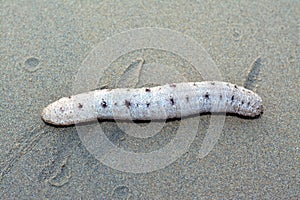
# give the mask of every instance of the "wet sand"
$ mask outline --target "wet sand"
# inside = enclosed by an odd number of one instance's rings
[[[0,199],[179,199],[300,199],[299,187],[299,158],[300,109],[299,84],[299,27],[299,1],[244,1],[223,3],[202,1],[198,3],[181,1],[177,2],[152,3],[129,1],[114,3],[107,1],[101,3],[64,1],[51,2],[33,2],[5,1],[0,4],[1,14],[1,34],[0,53],[1,61],[0,140]],[[227,116],[218,142],[206,157],[200,159],[198,154],[210,122],[210,115],[204,115],[196,118],[199,128],[187,151],[172,163],[158,170],[146,173],[129,173],[111,168],[98,161],[81,140],[81,136],[75,126],[59,128],[47,125],[40,118],[42,109],[50,103],[64,96],[72,95],[77,76],[84,60],[98,44],[120,32],[143,27],[155,27],[166,28],[180,32],[192,38],[202,46],[215,63],[224,81],[248,86],[263,98],[265,108],[263,116],[256,119],[246,119],[235,116]],[[195,69],[189,58],[163,49],[143,49],[129,52],[112,60],[97,84],[90,88],[155,85],[161,78],[172,81],[200,81],[205,79]],[[161,130],[151,138],[141,139],[127,134],[114,121],[104,121],[99,124],[109,140],[119,148],[134,152],[149,152],[157,150],[168,144],[176,137],[181,120],[167,121]],[[145,62],[140,72],[126,70],[137,58],[143,58]],[[194,127],[185,127],[186,134],[193,133]],[[175,41],[170,47],[179,48],[181,41]],[[119,78],[125,74],[126,81]],[[258,63],[253,62],[259,57]]]

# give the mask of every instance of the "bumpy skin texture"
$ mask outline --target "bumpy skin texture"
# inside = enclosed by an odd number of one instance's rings
[[[97,118],[104,119],[137,120],[157,120],[171,118],[177,118],[209,112],[228,113],[233,113],[244,116],[255,117],[263,113],[262,98],[250,90],[225,82],[209,81],[199,82],[175,83],[149,88],[141,88],[131,89],[133,88],[108,89],[93,91],[59,99],[59,100],[47,106],[42,113],[42,119],[46,122],[55,125],[69,125],[96,120]]]

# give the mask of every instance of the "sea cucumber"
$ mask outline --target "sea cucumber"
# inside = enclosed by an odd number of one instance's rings
[[[153,87],[133,88],[123,88],[98,90],[62,98],[44,108],[42,115],[42,119],[47,123],[55,125],[69,125],[101,119],[139,120],[160,120],[170,118],[176,118],[185,117],[202,113],[213,112],[222,113],[231,113],[249,117],[255,117],[261,115],[263,111],[262,100],[260,96],[250,90],[244,88],[230,83],[214,81],[205,81],[201,82],[192,82],[176,83]]]

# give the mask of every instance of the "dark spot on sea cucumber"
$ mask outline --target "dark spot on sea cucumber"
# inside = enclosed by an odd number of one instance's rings
[[[171,105],[174,105],[175,103],[174,98],[172,96],[170,99]]]
[[[102,98],[101,106],[104,108],[108,107],[107,106],[106,100],[105,102]]]
[[[192,84],[195,86],[196,86],[196,83]]]
[[[62,112],[66,111],[61,107],[60,106],[60,111]]]
[[[231,101],[234,101],[234,94],[231,98]]]
[[[131,105],[130,101],[126,100],[125,99],[125,104],[128,109]]]
[[[207,99],[209,99],[209,93],[207,91],[204,97]]]
[[[161,90],[161,87],[158,89]]]
[[[176,84],[172,83],[174,84],[170,84],[170,87],[176,87]]]
[[[146,103],[146,106],[149,107],[150,105],[150,103]]]
[[[243,106],[244,102],[244,101],[242,101],[241,103]]]
[[[146,88],[145,91],[147,92],[151,92],[151,89],[150,88]]]
[[[215,85],[215,82],[211,82],[211,85]]]
[[[81,109],[83,106],[80,102],[78,105],[78,109],[79,107]]]
[[[234,85],[234,88],[237,89],[238,89],[237,85]]]
[[[137,102],[136,106],[139,107],[139,104]]]
[[[71,96],[67,97],[70,99],[71,99]]]
[[[248,102],[247,105],[250,106],[250,102]]]
[[[186,96],[186,101],[189,102],[189,96]]]
[[[222,95],[220,95],[220,99],[222,99]]]
[[[104,84],[106,85],[102,85],[101,87],[98,88],[101,90],[108,89],[108,85]]]
[[[117,105],[117,102],[115,102],[114,105]]]

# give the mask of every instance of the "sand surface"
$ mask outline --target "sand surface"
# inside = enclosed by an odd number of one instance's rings
[[[92,1],[0,1],[0,40],[1,93],[0,106],[0,199],[207,199],[299,199],[300,151],[300,115],[299,78],[300,74],[299,45],[299,1],[274,0],[256,1],[167,1],[153,3],[136,1],[105,1],[97,3]],[[173,162],[157,170],[144,173],[127,172],[106,165],[98,160],[89,150],[75,126],[59,128],[44,124],[40,117],[43,108],[52,102],[64,96],[73,95],[74,85],[85,85],[86,82],[76,82],[78,74],[100,75],[81,65],[96,47],[116,34],[143,27],[154,27],[177,31],[191,38],[201,45],[208,55],[193,51],[190,57],[163,49],[139,49],[130,51],[111,60],[106,56],[109,63],[106,70],[102,71],[97,83],[89,86],[86,90],[107,87],[112,88],[124,86],[136,87],[156,85],[161,79],[166,82],[191,81],[200,81],[213,74],[199,74],[191,61],[197,54],[205,60],[210,57],[221,74],[222,80],[241,85],[245,85],[256,92],[263,98],[265,109],[264,114],[258,119],[246,119],[235,116],[227,116],[217,143],[207,156],[200,159],[198,154],[210,122],[210,114],[182,121],[199,123],[199,128],[186,152]],[[118,148],[137,153],[156,151],[168,144],[175,138],[181,125],[187,135],[195,131],[195,127],[182,124],[180,120],[168,121],[159,132],[151,137],[142,139],[128,134],[116,122],[106,121],[99,124],[109,140]],[[110,55],[118,51],[120,43],[108,40],[104,50]],[[185,51],[182,46],[185,40],[175,40],[169,47]],[[139,57],[146,61],[143,66],[139,65]],[[159,42],[163,44],[166,38]]]

